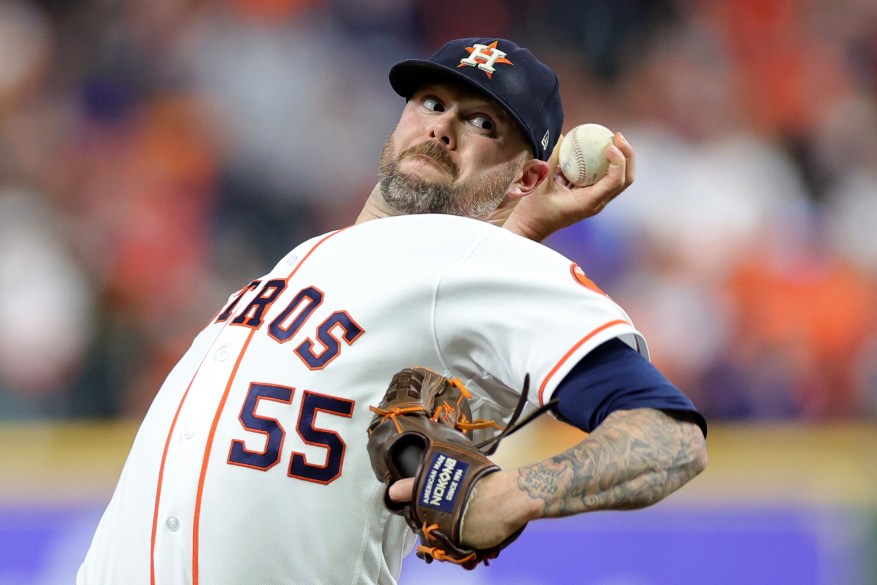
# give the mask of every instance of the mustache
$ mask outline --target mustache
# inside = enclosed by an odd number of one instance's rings
[[[411,155],[426,155],[440,163],[450,173],[452,177],[456,178],[458,174],[458,170],[457,166],[445,149],[433,141],[429,141],[413,146],[403,151],[399,157],[399,161]]]

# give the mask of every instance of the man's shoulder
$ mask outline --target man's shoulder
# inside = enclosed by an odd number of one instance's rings
[[[448,228],[478,232],[483,232],[498,229],[497,226],[478,220],[466,217],[444,214],[409,214],[382,218],[368,222],[363,225],[370,225],[376,229],[402,229],[407,228],[420,230],[439,229],[448,229]]]
[[[504,239],[526,246],[545,247],[540,244],[513,233],[505,229],[487,222],[466,217],[443,214],[417,214],[386,217],[373,220],[354,226],[358,229],[365,227],[363,234],[411,239],[424,241],[433,240],[447,242],[450,238],[479,240],[487,237]]]
[[[339,237],[330,237],[325,248],[348,258],[381,258],[386,264],[394,260],[411,262],[426,261],[440,263],[456,262],[455,259],[470,258],[478,250],[489,250],[489,255],[494,257],[494,262],[506,261],[511,262],[525,258],[533,258],[536,263],[544,262],[545,256],[557,253],[545,246],[487,222],[464,217],[438,214],[422,214],[388,217],[371,220],[335,232]]]

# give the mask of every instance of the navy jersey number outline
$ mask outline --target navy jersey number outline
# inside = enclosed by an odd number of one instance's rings
[[[287,475],[292,478],[328,485],[341,475],[346,444],[337,432],[315,426],[316,416],[319,411],[351,419],[356,401],[304,390],[296,428],[298,434],[306,444],[326,448],[325,465],[310,464],[303,453],[292,451]],[[264,471],[271,469],[279,462],[286,433],[285,429],[277,419],[258,414],[256,410],[262,399],[291,405],[296,388],[262,383],[251,383],[239,417],[240,424],[248,431],[266,436],[265,448],[261,451],[247,449],[245,441],[240,439],[232,439],[227,460],[228,464]]]
[[[324,484],[330,483],[341,475],[343,460],[346,449],[346,444],[337,432],[314,426],[317,413],[323,412],[348,418],[352,417],[355,401],[309,391],[305,391],[296,429],[299,435],[306,444],[325,447],[327,451],[325,465],[310,464],[303,453],[293,451],[287,475],[291,477]]]
[[[268,384],[251,383],[245,401],[238,418],[244,428],[251,432],[262,434],[266,436],[265,449],[261,452],[247,449],[244,441],[237,439],[233,440],[228,457],[228,463],[266,471],[276,465],[280,459],[280,455],[285,437],[285,431],[277,419],[257,414],[256,410],[262,399],[288,404],[291,404],[294,392],[294,388]]]

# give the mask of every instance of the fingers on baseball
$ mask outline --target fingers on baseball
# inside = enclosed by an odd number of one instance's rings
[[[607,196],[611,198],[622,190],[626,184],[627,178],[627,159],[622,151],[615,144],[610,144],[606,149],[606,153],[609,163],[609,167],[606,174],[598,183],[602,183],[601,187],[607,191]]]
[[[635,153],[633,147],[625,137],[619,132],[615,134],[614,143],[617,148],[621,151],[625,158],[626,163],[625,172],[625,185],[628,186],[634,182],[635,176]]]
[[[606,195],[601,200],[597,207],[598,211],[602,210],[607,204],[633,182],[635,175],[633,148],[620,132],[616,132],[612,143],[607,147],[606,152],[610,165],[606,176],[599,182],[606,191]]]

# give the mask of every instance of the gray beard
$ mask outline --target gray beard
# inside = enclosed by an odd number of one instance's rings
[[[429,182],[399,171],[398,161],[413,153],[427,154],[444,165],[454,179],[458,173],[457,168],[440,147],[432,143],[425,143],[412,147],[397,157],[390,136],[385,143],[381,155],[379,171],[380,189],[384,202],[400,214],[447,214],[479,219],[484,218],[495,211],[504,198],[521,165],[521,161],[515,160],[500,168],[457,185],[446,185]]]

